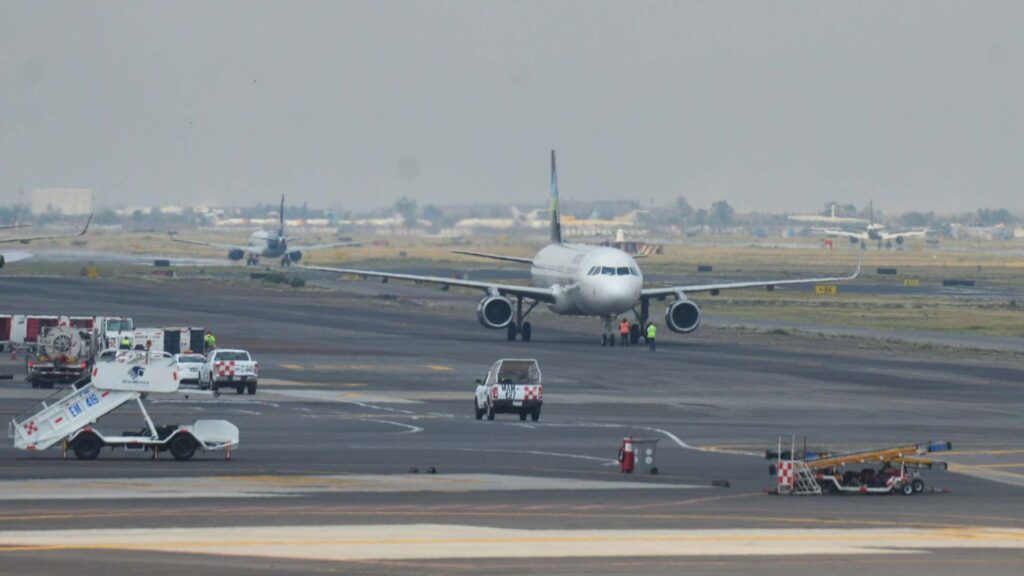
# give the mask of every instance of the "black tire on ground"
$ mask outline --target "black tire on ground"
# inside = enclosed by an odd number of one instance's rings
[[[541,409],[539,408],[534,408],[530,415],[531,416],[531,420],[535,422],[539,420],[540,419]]]
[[[52,382],[45,382],[47,383],[42,383],[40,384],[40,388],[49,389],[53,389],[54,387],[54,383]]]
[[[521,412],[520,411],[519,416],[520,421],[525,421],[527,417],[528,413],[526,412]]]
[[[495,414],[493,405],[489,404],[488,405],[486,411],[486,416],[489,421],[493,421],[495,417]]]
[[[530,322],[524,322],[522,326],[522,330],[521,337],[522,341],[527,342],[531,341],[532,333],[532,326]]]
[[[247,384],[246,387],[247,394],[252,395],[256,393],[257,386],[257,382],[256,381],[252,381]]]
[[[31,387],[35,389],[39,388],[39,383],[34,380],[30,379],[29,380]]]
[[[925,485],[922,479],[916,478],[911,483],[914,493],[921,493],[925,490]]]
[[[92,433],[86,432],[76,437],[72,444],[72,449],[78,459],[83,460],[93,460],[97,458],[103,446],[103,442],[99,437]]]
[[[474,414],[476,420],[482,420],[485,411],[480,408],[478,401],[475,397],[474,399]]]
[[[507,328],[507,341],[515,341],[517,334],[517,329],[515,323],[510,323]]]
[[[659,471],[657,467],[652,467],[650,470],[650,474],[653,475],[657,475]]]
[[[246,388],[245,384],[239,384],[235,386],[236,392],[238,394],[243,394]]]
[[[173,438],[169,444],[168,448],[175,460],[182,461],[189,460],[195,453],[197,446],[196,441],[188,433],[180,433]]]
[[[912,483],[907,483],[900,486],[899,490],[902,494],[906,496],[910,496],[914,494],[914,489]]]
[[[198,386],[200,390],[206,390],[210,389],[210,385],[200,377],[199,381],[198,382]]]
[[[609,342],[609,346],[615,347],[616,343],[616,338],[614,334],[612,334],[608,336]]]
[[[601,340],[601,344],[602,346],[606,346],[607,344],[607,334],[602,334]]]
[[[219,394],[219,387],[217,384],[213,383],[211,383],[210,387],[213,391],[215,394]]]

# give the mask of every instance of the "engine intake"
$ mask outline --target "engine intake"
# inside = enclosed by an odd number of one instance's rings
[[[231,249],[228,253],[228,257],[230,260],[237,261],[242,259],[245,254],[243,250],[239,249]]]
[[[490,296],[481,300],[478,305],[477,312],[478,319],[481,325],[487,328],[494,329],[498,329],[503,328],[510,324],[514,315],[514,311],[512,303],[506,298],[498,296]]]
[[[302,252],[297,250],[288,253],[288,257],[291,262],[299,262],[302,257]]]
[[[693,302],[685,299],[676,301],[667,307],[665,316],[666,324],[670,330],[679,333],[689,333],[694,331],[699,327],[701,315],[700,308]]]

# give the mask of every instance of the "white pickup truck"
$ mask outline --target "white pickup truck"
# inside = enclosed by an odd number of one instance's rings
[[[484,380],[477,380],[475,399],[475,418],[480,421],[486,414],[487,420],[493,420],[496,413],[517,413],[523,422],[529,415],[534,422],[539,420],[543,403],[543,390],[541,382],[541,373],[536,360],[530,359],[501,359],[492,365]]]
[[[245,392],[251,395],[256,393],[258,378],[258,364],[246,350],[216,349],[209,354],[205,363],[202,367],[199,377],[199,385],[201,389],[212,389],[216,392],[221,388],[234,388],[239,395]]]

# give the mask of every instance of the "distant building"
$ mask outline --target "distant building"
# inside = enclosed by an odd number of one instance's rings
[[[58,212],[64,215],[86,215],[93,212],[93,189],[61,188],[41,188],[31,190],[31,213],[36,214],[41,214],[49,212]]]

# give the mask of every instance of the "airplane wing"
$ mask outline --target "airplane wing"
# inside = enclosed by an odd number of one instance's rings
[[[811,231],[829,236],[834,236],[858,239],[865,242],[870,239],[867,234],[862,232],[851,232],[843,230],[820,228],[812,228]]]
[[[541,301],[548,302],[554,302],[554,293],[551,289],[476,281],[432,276],[428,276],[331,267],[299,265],[300,268],[311,270],[401,280],[480,289],[486,292],[510,296],[522,296]]]
[[[827,277],[770,281],[756,281],[710,284],[687,285],[643,289],[641,293],[642,297],[655,297],[671,295],[679,293],[685,293],[701,292],[774,286],[776,286],[829,283],[845,281],[854,279],[860,274],[861,266],[859,258],[857,266],[852,275],[839,277]]]
[[[909,237],[926,236],[928,232],[927,228],[909,231],[896,233],[888,232],[882,234],[882,241],[886,241],[900,237],[906,238]]]
[[[200,246],[211,247],[226,250],[240,250],[244,252],[250,252],[254,249],[247,245],[234,245],[183,239],[177,238],[175,234],[169,234],[170,239],[174,242]]]
[[[33,256],[32,254],[26,252],[16,251],[12,251],[10,252],[0,252],[0,268],[7,264],[27,259]]]
[[[0,243],[17,243],[27,244],[32,241],[80,237],[86,234],[90,225],[93,215],[90,214],[82,230],[76,233],[70,234],[48,235],[29,236],[5,238],[0,239]]]
[[[519,263],[532,264],[533,260],[529,258],[511,256],[477,252],[454,250],[453,253],[458,254],[478,257],[504,261],[514,262]]]
[[[6,225],[0,226],[0,230],[16,229],[28,227],[32,227],[31,226],[30,224],[12,224],[10,225]]]
[[[319,250],[341,247],[360,246],[362,242],[352,241],[346,241],[344,242],[340,242],[317,244],[310,245],[290,246],[288,252]]]

